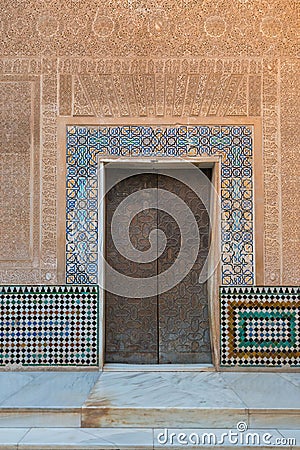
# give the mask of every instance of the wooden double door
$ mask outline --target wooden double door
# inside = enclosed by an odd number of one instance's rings
[[[106,195],[106,260],[116,271],[130,277],[139,278],[142,284],[145,278],[154,277],[158,280],[158,275],[171,268],[179,254],[185,230],[192,225],[183,217],[181,225],[164,208],[164,190],[168,191],[179,197],[192,211],[198,227],[200,239],[196,260],[188,274],[182,278],[180,273],[169,274],[180,281],[166,292],[160,292],[159,280],[155,295],[141,298],[137,289],[136,298],[128,297],[105,291],[105,362],[138,364],[197,363],[212,363],[211,352],[208,306],[207,282],[199,283],[199,277],[208,254],[209,246],[209,223],[208,212],[194,191],[178,180],[174,171],[174,177],[145,171],[128,177],[115,185]],[[157,230],[163,231],[166,237],[164,250],[157,258],[147,262],[134,261],[119,252],[112,235],[111,224],[117,210],[121,228],[127,224],[130,238],[133,247],[141,252],[147,251],[151,245],[149,238]],[[122,201],[138,191],[142,194],[141,211],[130,219],[130,208],[118,209]],[[157,207],[148,207],[147,196],[148,189],[157,193]],[[206,176],[211,177],[211,169],[204,169]]]

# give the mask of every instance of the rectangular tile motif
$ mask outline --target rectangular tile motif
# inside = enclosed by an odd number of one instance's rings
[[[0,325],[0,366],[12,367],[19,366],[98,366],[98,288],[94,286],[35,286],[31,287],[19,286],[0,286],[0,306],[1,310]]]
[[[300,290],[296,287],[256,287],[221,287],[221,364],[225,366],[300,366]]]

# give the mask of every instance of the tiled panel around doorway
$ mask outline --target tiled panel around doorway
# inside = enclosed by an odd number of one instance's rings
[[[67,198],[66,235],[66,284],[98,284],[98,242],[99,236],[98,221],[99,191],[97,169],[99,156],[124,157],[163,157],[172,158],[191,157],[191,163],[194,156],[219,156],[221,160],[221,248],[222,285],[254,285],[254,256],[253,183],[253,126],[246,126],[222,125],[218,126],[171,126],[167,127],[149,126],[67,126],[67,170],[66,193]]]

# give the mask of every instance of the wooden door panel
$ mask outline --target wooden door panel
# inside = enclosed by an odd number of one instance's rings
[[[158,364],[157,328],[157,298],[153,297],[144,299],[137,298],[131,299],[110,294],[106,298],[106,362],[142,364]]]
[[[157,312],[157,296],[145,298],[126,298],[107,291],[105,296],[106,330],[106,362],[131,363],[158,363]],[[126,179],[114,186],[107,195],[106,208],[106,259],[109,265],[116,269],[116,271],[130,277],[141,278],[141,289],[143,278],[156,276],[157,268],[156,258],[152,262],[138,263],[126,258],[119,253],[114,243],[111,232],[112,217],[120,203],[132,193],[150,188],[157,189],[157,178],[155,174],[139,174]],[[118,215],[118,222],[120,226],[115,233],[123,233],[130,222],[129,231],[130,239],[133,246],[142,252],[149,248],[149,234],[152,230],[157,228],[157,212],[155,208],[147,208],[147,202],[149,198],[146,194],[142,194],[142,206],[147,209],[136,214],[130,224],[131,207],[122,209]],[[125,256],[127,252],[126,245],[124,251]],[[113,280],[106,279],[108,283]],[[122,235],[116,237],[122,239]],[[131,204],[132,208],[137,205]]]
[[[176,221],[166,210],[168,205],[164,203],[164,199],[157,190],[157,208],[147,208],[147,194],[142,200],[143,211],[135,215],[129,227],[129,233],[132,245],[142,252],[150,248],[149,233],[158,228],[164,232],[167,239],[167,246],[160,257],[148,263],[137,263],[120,254],[113,241],[110,228],[113,214],[120,203],[131,194],[148,188],[157,189],[164,189],[176,194],[189,206],[195,216],[200,236],[200,245],[196,260],[189,274],[169,291],[147,298],[127,298],[106,292],[105,304],[106,320],[106,362],[146,364],[165,363],[211,363],[211,357],[208,312],[207,284],[199,284],[199,277],[208,253],[209,239],[209,223],[206,209],[193,191],[177,180],[163,175],[149,174],[144,173],[124,180],[114,187],[107,195],[106,210],[106,261],[119,272],[131,277],[142,278],[153,277],[171,268],[169,279],[181,279],[185,263],[184,260],[176,273],[171,269],[181,249],[182,238],[193,225],[183,218],[179,226]],[[123,226],[129,226],[131,207],[124,209],[118,218],[120,226],[118,232],[122,240]],[[192,233],[189,242],[189,248],[194,248],[197,242]],[[188,249],[183,259],[188,260],[190,256]],[[161,286],[158,283],[158,293]]]
[[[191,208],[196,220],[200,236],[200,244],[197,258],[191,270],[183,280],[169,291],[159,294],[158,298],[159,332],[159,363],[211,363],[211,355],[208,314],[208,304],[207,285],[199,283],[199,277],[208,253],[209,221],[207,212],[202,202],[192,190],[176,179],[158,175],[158,188],[167,190],[175,193]],[[166,251],[158,260],[158,273],[171,269],[179,251],[181,239],[178,226],[171,229],[166,220],[166,214],[160,211],[164,209],[163,198],[159,197],[158,203],[161,208],[158,212],[158,227],[171,236],[172,242],[172,252]],[[183,235],[191,225],[182,216],[181,231]],[[189,242],[189,247],[196,245],[196,241],[191,238]],[[185,267],[179,267],[179,273],[171,275],[180,279],[180,271]],[[186,260],[186,254],[182,265]]]

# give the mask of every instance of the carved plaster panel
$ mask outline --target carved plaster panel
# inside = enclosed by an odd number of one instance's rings
[[[125,56],[151,57],[155,55],[159,57],[212,56],[212,57],[229,56],[241,57],[246,56],[278,56],[295,54],[297,50],[294,38],[298,25],[299,2],[295,0],[132,0],[105,0],[101,2],[97,0],[67,0],[60,2],[49,0],[41,2],[17,0],[2,0],[0,8],[4,11],[1,30],[1,52],[3,56],[71,55],[80,57],[100,55],[107,58]]]
[[[214,116],[218,117],[231,116],[259,116],[261,112],[261,64],[248,58],[240,61],[221,59],[163,60],[113,60],[105,61],[96,60],[60,59],[59,70],[61,74],[59,95],[60,101],[60,115],[108,117],[199,117]],[[71,106],[74,97],[73,112]]]
[[[10,274],[10,270],[24,270],[28,273],[39,268],[40,217],[39,212],[40,201],[39,196],[39,185],[40,181],[39,168],[40,151],[39,146],[39,114],[40,96],[38,79],[32,76],[8,75],[2,75],[0,81],[0,118],[1,124],[0,147],[1,158],[0,163],[0,181],[1,185],[0,196],[0,282],[5,282],[13,276],[15,280],[17,275]]]
[[[282,207],[282,273],[283,271],[282,284],[300,285],[300,266],[299,262],[300,248],[300,228],[299,224],[300,210],[300,197],[299,184],[300,162],[300,142],[298,132],[299,123],[300,101],[299,95],[300,85],[300,65],[299,60],[293,60],[287,61],[281,61],[281,91],[280,95],[281,109],[281,185]]]

